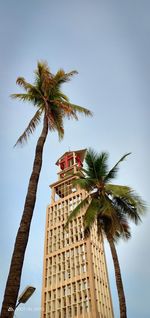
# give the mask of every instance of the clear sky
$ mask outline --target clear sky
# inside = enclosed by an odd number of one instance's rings
[[[119,0],[59,0],[28,0],[24,1],[14,0],[1,1],[0,19],[1,51],[1,68],[0,147],[1,151],[0,162],[1,177],[0,182],[1,221],[0,240],[0,301],[2,297],[9,266],[12,249],[22,213],[29,178],[31,171],[36,141],[41,129],[40,125],[35,134],[23,148],[12,148],[16,141],[27,125],[34,112],[33,106],[9,99],[9,94],[22,91],[16,87],[15,81],[18,76],[23,76],[29,81],[33,81],[33,72],[36,67],[37,60],[47,60],[51,70],[54,74],[60,67],[67,71],[75,69],[80,73],[72,81],[64,86],[64,91],[69,97],[71,102],[90,108],[95,116],[91,119],[81,118],[80,122],[70,121],[65,121],[65,138],[60,144],[57,135],[53,133],[49,135],[44,151],[44,161],[38,189],[38,194],[28,247],[26,254],[22,278],[21,291],[29,284],[36,286],[36,291],[26,306],[21,306],[14,317],[21,318],[29,317],[40,318],[41,281],[42,275],[44,234],[46,207],[50,200],[50,192],[49,185],[57,179],[55,161],[68,149],[82,149],[90,146],[99,152],[106,149],[110,154],[110,168],[124,153],[132,151],[132,155],[121,165],[116,183],[131,185],[148,203],[149,199],[148,175],[150,154],[148,144],[149,135],[150,73],[150,1],[130,0],[123,1]],[[150,318],[149,300],[150,290],[150,256],[149,239],[150,217],[148,212],[142,223],[139,227],[132,226],[132,238],[128,243],[120,242],[117,247],[127,300],[128,318]],[[106,252],[115,314],[115,318],[119,318],[118,302],[115,285],[113,268],[108,246],[106,246]]]

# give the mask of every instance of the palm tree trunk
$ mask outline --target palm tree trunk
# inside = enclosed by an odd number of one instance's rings
[[[10,268],[6,285],[3,303],[1,313],[1,318],[11,318],[14,316],[14,312],[17,301],[20,285],[23,265],[26,248],[29,236],[30,227],[36,200],[36,196],[39,177],[42,165],[42,157],[44,144],[47,136],[48,130],[48,126],[46,114],[44,118],[43,128],[42,132],[37,142],[35,153],[35,157],[32,171],[31,176],[29,182],[27,193],[25,201],[24,209],[21,221],[16,238],[13,254],[12,256]]]
[[[124,292],[122,279],[121,274],[120,265],[119,267],[119,262],[118,258],[117,253],[113,239],[110,235],[107,235],[107,239],[109,243],[113,260],[115,272],[116,283],[117,287],[119,300],[120,312],[120,318],[127,318],[126,305],[125,295]]]

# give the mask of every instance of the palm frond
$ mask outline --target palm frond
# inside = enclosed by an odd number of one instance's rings
[[[98,215],[100,216],[104,216],[111,219],[114,217],[112,216],[116,214],[115,213],[114,207],[111,200],[105,195],[101,194],[99,197],[100,206]]]
[[[37,69],[35,71],[36,77],[35,82],[44,96],[44,97],[48,97],[52,88],[56,85],[56,81],[54,80],[54,76],[50,71],[50,70],[46,61],[39,61],[37,65]]]
[[[106,175],[108,171],[108,163],[107,165],[108,159],[108,153],[106,152],[101,152],[100,155],[99,154],[95,162],[95,168],[97,172],[98,178],[99,180],[103,180]]]
[[[84,190],[89,192],[93,190],[93,186],[95,185],[95,182],[89,178],[81,177],[81,176],[80,174],[80,178],[74,180],[73,183],[74,185],[78,185],[80,187],[78,188],[84,189]]]
[[[31,95],[37,95],[38,93],[38,96],[42,94],[40,92],[37,88],[37,87],[29,83],[22,77],[18,77],[16,81],[16,83],[20,86],[21,86]]]
[[[94,150],[90,148],[87,152],[86,155],[85,159],[86,167],[86,173],[88,178],[89,176],[89,178],[98,180],[98,173],[95,166],[96,161],[98,157],[98,155]]]
[[[105,189],[108,194],[111,194],[115,196],[120,196],[122,197],[127,195],[131,190],[131,188],[127,186],[118,185],[114,184],[105,184]]]
[[[16,81],[16,85],[17,84],[22,87],[23,87],[27,92],[30,85],[25,79],[24,77],[18,77]]]
[[[100,203],[99,204],[99,200],[96,199],[92,199],[88,207],[84,216],[84,225],[85,231],[87,227],[89,229],[91,228],[93,224],[96,219],[99,209]]]
[[[77,206],[70,214],[68,218],[64,228],[66,229],[68,226],[70,221],[76,217],[80,212],[82,208],[83,208],[87,205],[89,204],[89,196],[88,196],[80,202]]]
[[[140,214],[137,208],[136,209],[136,204],[134,201],[134,205],[128,202],[130,201],[126,200],[128,199],[117,197],[114,198],[116,204],[118,205],[123,212],[124,214],[128,215],[129,218],[136,224],[138,224],[141,220]]]
[[[39,102],[43,101],[43,97],[41,92],[36,85],[33,85],[29,83],[22,77],[18,77],[16,81],[17,84],[25,89],[27,92],[27,96],[25,96],[26,94],[12,94],[11,97],[14,98],[18,98],[24,101],[27,100],[27,101],[31,101],[34,105],[38,105],[39,103]]]
[[[128,217],[124,214],[120,212],[118,214],[117,212],[118,221],[118,225],[119,225],[115,232],[114,231],[113,238],[116,243],[117,243],[120,238],[124,239],[125,240],[129,239],[131,237],[131,233],[129,224],[127,218]]]
[[[73,109],[70,104],[71,103],[68,103],[64,101],[56,99],[55,99],[53,103],[62,111],[64,117],[67,117],[68,119],[73,118],[77,120],[78,120],[78,118],[75,111]]]
[[[92,112],[86,108],[85,107],[81,107],[81,106],[70,103],[69,103],[73,110],[77,113],[84,114],[82,115],[89,116],[93,116]]]
[[[33,72],[40,78],[44,75],[42,74],[46,75],[46,73],[48,77],[51,76],[49,77],[54,77],[52,73],[51,74],[50,69],[47,62],[45,61],[38,61],[37,65],[37,69]]]
[[[114,201],[105,194],[106,195],[101,195],[99,200],[100,202],[100,206],[98,216],[98,218],[101,218],[105,220],[105,222],[104,227],[106,232],[110,231],[111,228],[111,234],[113,234],[119,227],[120,226],[118,218],[118,214],[120,213],[120,209],[114,204]]]
[[[118,171],[118,166],[120,163],[121,162],[125,160],[127,156],[131,154],[131,153],[132,152],[128,153],[121,157],[121,158],[114,166],[108,173],[105,177],[104,179],[105,183],[110,181],[110,180],[115,178]]]
[[[108,184],[105,186],[105,190],[106,190],[108,194],[112,196],[112,200],[114,200],[114,203],[122,210],[124,214],[128,215],[129,218],[136,224],[137,224],[141,221],[141,217],[140,217],[142,214],[143,216],[146,211],[146,205],[144,201],[142,200],[140,196],[135,193],[135,191],[129,187],[125,186],[115,185]]]
[[[11,94],[10,97],[14,99],[18,99],[24,102],[26,102],[24,101],[30,102],[35,106],[44,110],[43,103],[42,97],[41,99],[40,97],[35,95],[35,94],[28,93],[24,93],[24,94],[19,93],[17,94]]]
[[[69,103],[69,99],[68,96],[63,93],[59,90],[59,94],[58,94],[60,98]]]
[[[40,121],[41,117],[41,110],[38,110],[35,114],[34,116],[29,123],[29,124],[23,133],[19,138],[16,143],[15,146],[18,144],[24,144],[22,143],[27,142],[29,136],[33,133],[37,126]]]
[[[14,99],[18,99],[22,101],[25,101],[32,102],[33,97],[29,94],[27,93],[19,93],[17,94],[11,94],[10,97]]]
[[[99,183],[103,181],[104,176],[107,174],[108,168],[107,163],[108,157],[108,153],[104,152],[100,153],[100,155],[97,154],[94,150],[90,148],[87,152],[85,160],[86,164],[86,169],[83,169],[84,172],[87,178],[93,179],[94,183],[95,181],[95,186],[98,186]]]
[[[66,101],[65,101],[58,99],[55,98],[54,102],[55,104],[56,105],[62,109],[63,109],[64,113],[64,115],[68,117],[68,119],[73,118],[77,120],[78,120],[78,118],[77,113],[82,114],[86,116],[92,116],[92,112],[89,110],[83,107],[76,105],[73,104]]]
[[[122,202],[122,207],[124,204],[124,208],[128,206],[129,210],[133,210],[133,212],[139,214],[139,216],[140,218],[140,215],[144,215],[146,211],[146,204],[142,198],[130,187],[126,186],[122,186],[118,185],[107,184],[106,186],[105,184],[105,189],[107,192],[107,193],[112,195],[115,199],[120,200],[120,205]]]
[[[75,70],[72,71],[68,73],[64,73],[66,72],[62,69],[60,69],[60,71],[59,69],[54,77],[55,80],[58,85],[59,83],[59,85],[64,83],[70,81],[73,76],[79,73]]]
[[[52,107],[49,107],[47,115],[48,121],[49,130],[52,131],[57,131],[58,133],[59,140],[62,140],[64,136],[64,129],[63,120],[63,116],[62,112],[57,106],[53,105],[53,109]]]
[[[130,190],[128,194],[128,198],[127,199],[128,201],[131,205],[132,206],[136,208],[138,213],[141,215],[144,215],[146,213],[147,207],[146,203],[131,187]]]

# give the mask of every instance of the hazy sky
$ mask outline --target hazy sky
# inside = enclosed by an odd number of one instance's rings
[[[15,81],[18,76],[23,76],[29,81],[33,81],[33,72],[36,67],[37,60],[47,60],[52,72],[56,72],[60,67],[67,71],[75,69],[80,73],[69,83],[64,86],[64,91],[69,97],[72,102],[89,108],[93,111],[94,115],[93,119],[86,119],[82,117],[79,122],[71,121],[65,121],[65,139],[60,143],[56,134],[50,134],[44,150],[44,161],[38,189],[38,194],[28,247],[26,254],[20,291],[30,284],[36,287],[36,292],[25,306],[20,306],[16,312],[15,318],[40,318],[39,310],[41,299],[41,284],[43,260],[43,250],[46,207],[50,200],[50,192],[49,185],[57,179],[57,168],[54,162],[68,149],[81,149],[91,146],[98,151],[107,150],[110,154],[110,168],[124,153],[132,151],[132,155],[121,165],[116,183],[131,185],[148,203],[149,199],[148,173],[149,169],[149,154],[148,140],[149,136],[150,72],[150,2],[145,0],[117,0],[111,1],[105,0],[59,0],[52,1],[28,0],[24,1],[14,0],[1,1],[0,19],[1,49],[1,78],[0,139],[1,159],[0,198],[1,202],[0,261],[0,300],[2,297],[17,229],[21,218],[29,178],[31,171],[36,141],[41,129],[41,125],[24,148],[12,148],[16,141],[27,125],[34,112],[32,105],[22,103],[10,99],[9,95],[21,90],[16,87]],[[128,318],[148,318],[150,314],[149,304],[150,286],[150,256],[149,239],[150,217],[148,212],[142,223],[139,227],[132,226],[132,238],[128,243],[124,242],[118,244],[118,251],[126,295],[128,311]],[[108,246],[106,250],[114,308],[115,318],[119,318],[119,312],[113,268]]]

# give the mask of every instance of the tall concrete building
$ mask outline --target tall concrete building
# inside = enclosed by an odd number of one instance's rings
[[[72,182],[75,177],[73,174],[81,169],[85,157],[86,149],[83,150],[66,152],[57,162],[56,165],[59,166],[58,180],[51,185],[51,202],[47,209],[44,256],[43,280],[42,297],[42,318],[114,318],[111,298],[102,236],[98,240],[96,224],[94,225],[89,239],[84,239],[83,220],[84,209],[82,209],[76,218],[69,223],[68,231],[64,231],[64,225],[70,212],[80,203],[82,199],[86,197],[86,192],[74,186]]]

